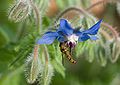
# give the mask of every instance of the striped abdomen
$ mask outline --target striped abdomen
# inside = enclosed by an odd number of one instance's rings
[[[68,48],[66,43],[60,43],[60,49],[63,54],[65,54],[69,61],[75,64],[76,64],[76,62],[73,58],[72,60],[72,56],[69,50],[69,48]]]

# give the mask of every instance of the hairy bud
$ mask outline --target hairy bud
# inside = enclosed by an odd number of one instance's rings
[[[26,19],[26,17],[30,14],[31,8],[29,0],[19,0],[11,9],[9,13],[9,19],[14,21],[17,22],[21,21],[22,20]]]
[[[25,75],[28,83],[32,84],[36,82],[36,80],[40,77],[38,76],[42,75],[43,69],[44,71],[43,66],[39,57],[38,51],[38,47],[35,47],[34,50],[33,54],[30,55],[30,58],[29,56],[26,62],[26,67],[25,72],[26,74]],[[36,50],[36,48],[37,48],[37,49]]]

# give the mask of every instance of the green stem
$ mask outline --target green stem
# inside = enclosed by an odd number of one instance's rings
[[[43,85],[47,85],[47,80],[48,82],[47,78],[48,72],[48,60],[49,56],[47,51],[47,47],[45,45],[44,47],[45,59],[45,68],[44,73],[43,77],[44,75],[43,79],[44,77],[43,81]]]
[[[40,35],[41,23],[41,19],[40,12],[36,5],[34,4],[32,0],[29,0],[32,7],[34,11],[36,16],[35,21],[36,19],[37,30]]]

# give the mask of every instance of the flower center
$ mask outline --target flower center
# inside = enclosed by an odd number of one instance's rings
[[[66,38],[68,39],[67,43],[70,48],[74,48],[75,47],[78,40],[79,36],[78,36],[74,34],[71,35]]]

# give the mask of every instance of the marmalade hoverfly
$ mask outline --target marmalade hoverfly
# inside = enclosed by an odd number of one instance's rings
[[[72,57],[72,53],[71,55],[70,48],[68,46],[66,42],[61,42],[60,45],[60,49],[63,54],[67,57],[70,62],[76,64],[76,62]]]

